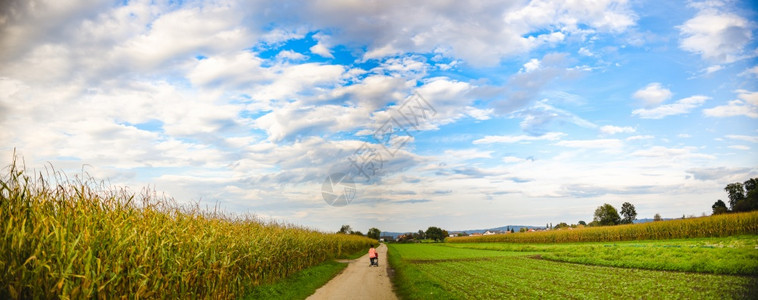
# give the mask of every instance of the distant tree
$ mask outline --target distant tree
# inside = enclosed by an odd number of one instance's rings
[[[510,230],[511,233],[515,233],[514,229],[512,227]]]
[[[743,183],[746,190],[746,199],[745,199],[748,203],[749,210],[758,210],[758,178],[752,178]]]
[[[582,225],[586,226],[587,224],[585,221],[581,220],[577,223],[580,225]]]
[[[571,226],[564,222],[560,222],[562,223],[559,223],[552,228],[556,229],[567,228]]]
[[[550,227],[549,223],[546,223],[546,228],[544,229],[547,229],[545,230],[550,229]]]
[[[427,237],[424,231],[420,229],[419,231],[418,229],[418,239],[426,239]]]
[[[713,215],[721,214],[729,212],[728,211],[728,210],[725,203],[720,199],[719,199],[712,205]]]
[[[353,231],[352,230],[350,226],[350,225],[342,225],[340,229],[337,233],[345,234],[349,234]]]
[[[600,226],[600,223],[598,221],[594,220],[592,221],[587,225],[590,227]]]
[[[437,227],[432,226],[428,228],[425,234],[427,239],[431,239],[435,241],[443,241],[445,237],[443,230]]]
[[[733,212],[743,212],[747,211],[758,210],[758,178],[752,178],[744,182],[744,184],[736,183],[729,184],[725,189],[728,193],[730,198],[730,204]],[[733,199],[731,198],[735,198],[734,204],[732,203]]]
[[[521,227],[519,231],[520,232],[526,232],[529,230],[525,227]]]
[[[351,234],[353,235],[364,236],[364,234],[362,232],[358,231],[351,231],[350,235]]]
[[[621,211],[622,218],[621,221],[622,224],[632,224],[634,220],[636,220],[637,213],[636,212],[635,208],[631,203],[627,202],[626,202],[622,204]]]
[[[375,228],[370,228],[367,233],[367,236],[370,238],[378,240],[380,239],[381,232],[379,229]]]
[[[616,225],[620,223],[621,219],[616,209],[611,205],[606,203],[605,205],[599,206],[596,210],[594,214],[594,220],[592,221],[597,221],[599,225],[604,226],[612,225]]]
[[[741,211],[740,207],[738,207],[739,202],[743,201],[746,197],[742,183],[736,182],[738,183],[732,183],[727,185],[724,190],[727,192],[729,200],[730,207],[732,211]]]
[[[653,220],[656,221],[661,221],[663,220],[659,213],[656,213],[654,216]]]

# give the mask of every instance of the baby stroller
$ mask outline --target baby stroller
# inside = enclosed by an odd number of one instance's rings
[[[378,254],[375,248],[372,246],[369,250],[370,265],[368,266],[377,266],[378,268]]]

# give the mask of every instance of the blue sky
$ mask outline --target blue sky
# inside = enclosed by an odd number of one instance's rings
[[[413,231],[436,225],[450,230],[493,227],[509,224],[540,225],[547,223],[590,221],[597,205],[633,203],[641,219],[659,213],[665,217],[708,214],[714,201],[725,198],[724,185],[758,176],[758,55],[756,5],[748,1],[457,1],[446,2],[326,1],[12,1],[0,9],[0,149],[2,161],[10,162],[14,149],[31,169],[42,169],[48,163],[71,174],[86,173],[135,190],[146,185],[183,203],[196,203],[329,231],[347,223],[359,230]],[[354,152],[362,147],[383,150],[372,135],[415,95],[420,95],[436,111],[408,133],[412,136],[391,155],[386,154],[378,173],[370,181],[356,182],[356,200],[344,207],[329,206],[322,197],[322,185],[330,174],[344,170]]]

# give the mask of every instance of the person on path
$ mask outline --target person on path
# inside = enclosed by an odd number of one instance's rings
[[[375,248],[372,246],[369,250],[370,266],[378,266],[378,255]]]

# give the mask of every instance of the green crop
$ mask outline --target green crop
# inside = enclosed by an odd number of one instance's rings
[[[125,296],[132,298],[154,297],[169,298],[235,298],[255,286],[276,281],[298,271],[341,255],[368,248],[375,241],[364,237],[323,233],[295,226],[273,222],[263,222],[254,217],[231,217],[218,212],[179,206],[170,199],[162,198],[146,190],[139,194],[106,186],[93,180],[68,179],[60,173],[30,177],[14,161],[0,179],[0,298],[115,298]]]
[[[389,250],[389,261],[396,273],[393,279],[400,297],[410,299],[600,299],[617,298],[667,299],[671,298],[708,299],[752,298],[758,290],[758,277],[645,270],[632,268],[618,268],[549,261],[532,252],[502,251],[511,255],[498,255],[496,250],[484,250],[457,248],[442,250],[445,246],[418,244],[403,245],[391,243]]]

